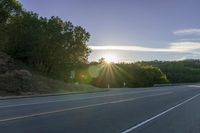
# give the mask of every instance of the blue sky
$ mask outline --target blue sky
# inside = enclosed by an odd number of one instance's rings
[[[89,59],[90,61],[100,59],[98,58],[105,57],[112,61],[118,62],[124,61],[126,62],[142,60],[179,60],[189,58],[200,58],[200,19],[199,14],[200,10],[199,6],[200,4],[200,0],[20,0],[26,10],[30,10],[36,12],[45,17],[58,16],[65,20],[70,20],[73,24],[82,26],[91,33],[91,38],[88,43],[89,47],[93,49]]]

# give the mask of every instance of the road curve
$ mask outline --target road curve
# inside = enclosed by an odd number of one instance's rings
[[[4,100],[0,100],[0,131],[3,133],[74,133],[147,133],[200,133],[200,86],[196,85],[186,85],[184,86],[176,86],[158,87],[134,89],[129,88],[119,89],[114,89],[107,92],[103,92],[83,94],[42,97],[28,98]]]

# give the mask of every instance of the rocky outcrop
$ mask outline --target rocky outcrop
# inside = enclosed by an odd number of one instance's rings
[[[6,54],[2,52],[0,52],[0,74],[3,74],[13,70],[16,69],[16,66],[13,59],[9,56]]]
[[[11,57],[4,53],[0,52],[0,91],[5,91],[13,93],[18,93],[27,92],[32,90],[32,74],[27,70],[22,69],[18,68],[14,61]]]

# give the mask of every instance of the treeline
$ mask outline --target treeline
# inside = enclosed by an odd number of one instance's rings
[[[181,83],[191,83],[200,82],[200,60],[188,59],[189,60],[177,61],[150,61],[146,62],[146,61],[139,62],[126,64],[127,63],[115,64],[110,64],[102,63],[102,61],[98,62],[93,62],[87,65],[82,66],[82,67],[83,68],[76,72],[76,74],[75,81],[78,82],[87,83],[100,87],[113,87],[139,87],[152,86],[155,84]]]
[[[100,87],[143,87],[152,86],[155,84],[165,84],[169,83],[169,82],[165,74],[157,67],[152,67],[154,66],[135,64],[136,63],[128,64],[121,63],[119,64],[108,64],[105,62],[92,62],[92,63],[82,66],[82,69],[79,69],[79,71],[76,71],[75,78],[74,77],[75,82],[92,84],[92,85]]]
[[[155,61],[143,62],[139,62],[136,64],[145,65],[149,65],[160,68],[163,72],[164,72],[171,83],[185,83],[200,82],[200,60],[196,59],[197,60],[191,59],[187,59],[189,60],[177,61]]]
[[[50,18],[40,17],[37,13],[30,12],[23,10],[21,4],[15,0],[1,0],[0,3],[0,50],[8,54],[15,59],[19,60],[38,72],[45,74],[52,77],[58,78],[64,80],[68,80],[70,76],[70,70],[74,69],[80,65],[80,64],[87,63],[87,59],[90,52],[90,50],[85,43],[90,39],[90,35],[85,29],[80,26],[74,26],[70,21],[64,21],[58,17],[53,16]]]

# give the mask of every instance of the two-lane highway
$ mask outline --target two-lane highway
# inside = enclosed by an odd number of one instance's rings
[[[144,133],[200,133],[200,86],[194,85],[186,86],[178,86],[158,87],[134,89],[130,89],[126,88],[122,89],[116,89],[106,92],[70,95],[54,96],[16,99],[4,100],[0,100],[0,131],[3,133],[67,133],[125,133],[133,132]]]

